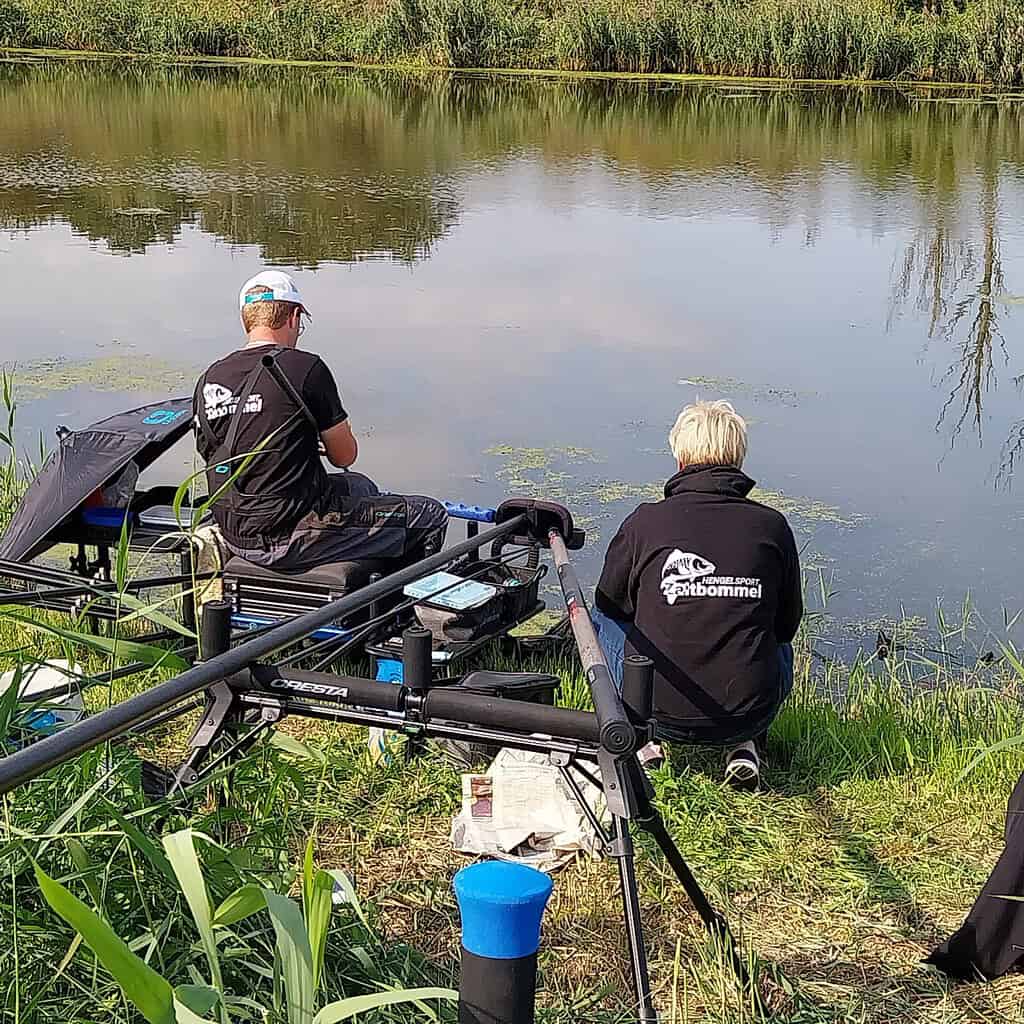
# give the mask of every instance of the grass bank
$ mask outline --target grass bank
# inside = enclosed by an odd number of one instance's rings
[[[230,0],[0,0],[0,43],[5,46],[142,53],[410,64],[464,68],[524,68],[633,73],[662,73],[789,78],[881,80],[905,79],[1014,86],[1024,84],[1024,7],[1019,0],[709,0],[291,0],[253,5]]]

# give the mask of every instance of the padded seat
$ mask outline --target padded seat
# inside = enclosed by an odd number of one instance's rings
[[[327,563],[314,568],[296,572],[286,572],[253,564],[237,556],[231,556],[223,566],[224,577],[239,577],[277,583],[286,588],[299,584],[319,586],[338,596],[355,590],[367,584],[374,573],[385,575],[399,567],[398,563],[387,560],[368,560]]]

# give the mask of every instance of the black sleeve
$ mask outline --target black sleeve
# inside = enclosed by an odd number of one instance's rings
[[[791,529],[786,523],[784,527],[785,535],[782,545],[783,561],[783,572],[775,625],[776,640],[780,643],[791,643],[796,633],[803,615],[802,582],[798,551]]]
[[[626,519],[609,545],[600,579],[595,592],[595,605],[605,614],[619,620],[632,621],[635,615],[635,547],[634,532],[630,528],[630,518]]]
[[[307,375],[303,386],[302,395],[312,413],[321,433],[346,420],[348,415],[342,404],[337,384],[331,372],[322,359],[318,357]]]

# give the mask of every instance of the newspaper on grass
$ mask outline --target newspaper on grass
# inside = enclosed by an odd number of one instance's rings
[[[484,855],[525,864],[547,872],[556,870],[581,855],[600,857],[600,842],[560,771],[545,755],[505,748],[501,750],[484,774],[462,774],[462,809],[453,821],[451,835],[453,849],[467,854]],[[591,807],[595,808],[600,821],[607,816],[601,792],[575,770],[573,776]]]

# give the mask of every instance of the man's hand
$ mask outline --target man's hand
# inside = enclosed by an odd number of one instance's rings
[[[321,433],[320,435],[323,452],[333,466],[340,468],[348,468],[355,462],[358,455],[358,443],[352,432],[348,419]]]

